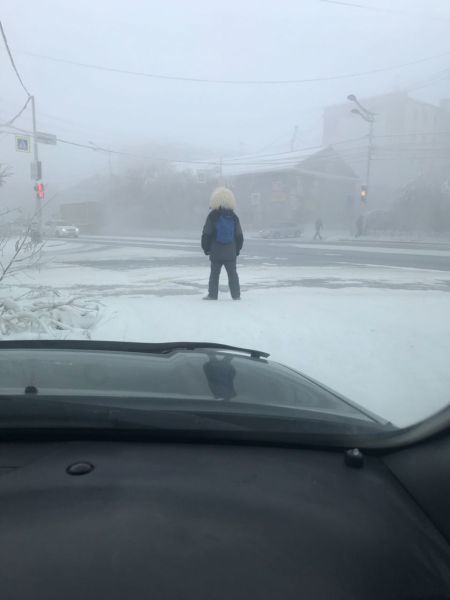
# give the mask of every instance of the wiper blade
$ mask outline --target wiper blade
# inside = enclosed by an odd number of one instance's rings
[[[262,351],[224,344],[208,342],[174,342],[152,343],[123,342],[111,341],[80,340],[14,340],[10,341],[0,341],[0,349],[52,349],[115,351],[160,354],[181,350],[219,350],[247,354],[253,358],[268,358],[269,354]]]

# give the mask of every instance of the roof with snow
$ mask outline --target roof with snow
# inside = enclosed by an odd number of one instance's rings
[[[350,166],[333,147],[329,146],[314,153],[296,152],[285,153],[283,156],[273,155],[237,157],[223,162],[222,169],[224,177],[242,177],[259,174],[302,173],[325,179],[340,179],[357,181],[358,177]]]

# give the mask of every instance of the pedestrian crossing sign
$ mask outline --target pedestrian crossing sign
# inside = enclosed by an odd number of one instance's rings
[[[30,136],[26,135],[17,135],[15,136],[16,146],[16,151],[21,152],[27,152],[29,153],[31,148],[30,143]]]

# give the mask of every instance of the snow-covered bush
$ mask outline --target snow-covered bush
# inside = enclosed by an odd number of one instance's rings
[[[38,288],[21,295],[16,294],[14,299],[5,295],[0,295],[0,338],[15,337],[23,335],[28,338],[33,337],[56,338],[76,337],[89,338],[91,328],[99,321],[101,308],[100,304],[92,300],[88,300],[78,297],[65,297],[53,290],[46,288]]]

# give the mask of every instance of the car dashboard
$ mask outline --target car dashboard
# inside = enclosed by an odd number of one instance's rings
[[[351,462],[343,449],[288,447],[248,444],[166,442],[138,439],[84,439],[64,441],[11,440],[0,443],[0,567],[1,597],[9,600],[190,599],[288,599],[309,598],[316,600],[450,598],[450,519],[448,515],[450,447],[448,436],[389,453],[362,452],[361,461]]]

